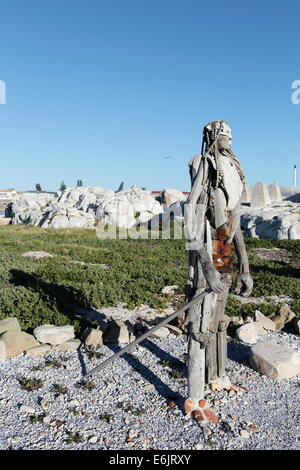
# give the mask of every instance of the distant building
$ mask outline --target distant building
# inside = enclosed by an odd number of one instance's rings
[[[0,189],[0,200],[9,200],[13,199],[19,195],[22,193],[19,193],[13,189],[8,189],[4,190]]]

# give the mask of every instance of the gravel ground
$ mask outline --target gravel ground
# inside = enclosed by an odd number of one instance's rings
[[[101,358],[89,358],[87,351],[67,352],[51,352],[40,358],[20,355],[0,364],[0,449],[111,449],[122,450],[153,449],[157,450],[230,449],[300,449],[299,414],[299,398],[300,376],[282,380],[268,379],[248,367],[249,347],[228,338],[228,374],[233,382],[249,388],[249,392],[207,391],[207,397],[220,419],[219,425],[197,425],[194,421],[186,419],[182,413],[181,406],[187,392],[185,360],[187,346],[182,337],[170,336],[161,340],[146,340],[123,358],[116,360],[110,367],[91,377],[95,387],[91,391],[75,387],[82,379],[82,373],[91,369],[118,350],[118,346],[103,347]],[[299,337],[288,333],[281,332],[265,335],[259,341],[274,340],[288,345],[294,349],[299,349]],[[18,380],[22,377],[42,379],[45,384],[37,390],[31,391],[23,390]],[[66,386],[65,394],[51,391],[54,384]],[[47,360],[57,361],[61,364],[47,364]]]

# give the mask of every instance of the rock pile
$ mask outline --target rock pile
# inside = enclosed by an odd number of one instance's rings
[[[274,240],[295,239],[300,239],[300,204],[286,201],[272,203],[268,206],[259,208],[250,208],[246,206],[242,206],[241,221],[241,226],[246,236],[254,238],[269,238]]]
[[[38,226],[45,228],[89,228],[94,227],[96,222],[100,219],[105,224],[113,224],[119,227],[130,228],[137,224],[146,222],[154,216],[163,212],[162,206],[151,194],[151,192],[138,188],[131,188],[116,193],[111,190],[100,187],[88,187],[67,188],[64,192],[58,192],[54,195],[36,195],[36,198],[25,196],[10,203],[6,211],[6,217],[11,218],[13,224],[28,224]]]
[[[45,325],[35,328],[32,335],[22,331],[17,318],[6,318],[0,321],[0,360],[5,360],[24,352],[29,355],[34,356],[40,356],[52,349],[61,351],[78,349],[81,343],[79,339],[75,339],[74,330],[74,326],[67,326],[59,327],[51,325]]]

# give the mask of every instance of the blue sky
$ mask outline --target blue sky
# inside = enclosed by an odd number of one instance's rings
[[[187,191],[190,187],[187,164],[192,155],[200,152],[202,128],[209,120],[222,119],[228,120],[233,132],[233,149],[242,162],[249,184],[259,181],[289,185],[292,179],[292,166],[299,161],[300,105],[291,104],[292,82],[300,78],[299,55],[299,25],[300,3],[295,1],[260,1],[243,2],[230,0],[209,2],[189,0],[1,0],[0,79],[6,82],[8,103],[0,106],[0,147],[1,163],[0,188],[13,187],[19,190],[33,189],[38,182],[46,190],[56,190],[63,179],[68,186],[74,186],[79,178],[87,185],[96,185],[116,189],[122,180],[126,186],[144,186],[148,189],[176,188]]]

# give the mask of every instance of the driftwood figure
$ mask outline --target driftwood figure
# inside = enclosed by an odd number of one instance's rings
[[[225,121],[212,121],[204,127],[203,135],[202,154],[194,157],[189,163],[192,190],[185,205],[185,222],[189,260],[189,275],[186,292],[188,301],[210,286],[212,292],[188,309],[185,319],[188,338],[189,361],[188,366],[188,396],[184,404],[185,414],[191,414],[197,422],[210,421],[216,423],[218,419],[204,399],[204,389],[206,383],[213,389],[224,388],[238,390],[225,375],[227,356],[227,343],[226,324],[224,320],[224,312],[232,275],[231,253],[233,242],[239,261],[240,269],[235,292],[245,296],[250,295],[254,283],[249,273],[249,264],[242,233],[240,227],[240,203],[244,182],[244,174],[240,163],[231,150],[231,130]]]

